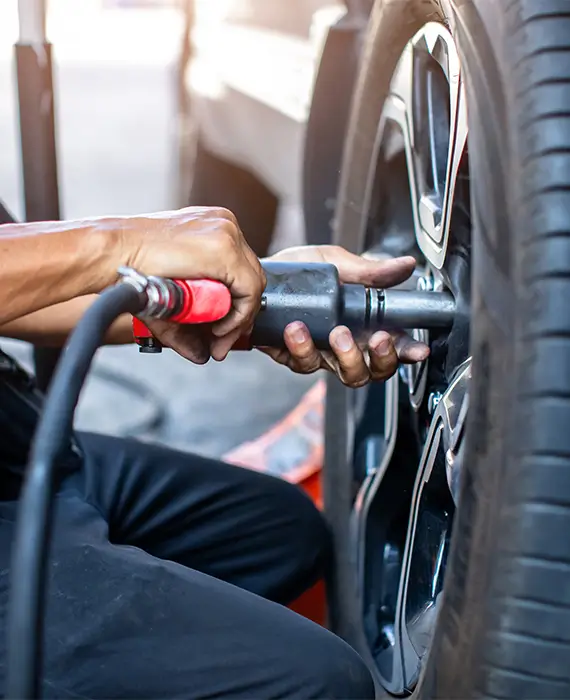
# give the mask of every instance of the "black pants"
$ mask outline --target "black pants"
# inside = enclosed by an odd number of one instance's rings
[[[299,489],[274,478],[225,464],[137,442],[85,434],[78,436],[86,455],[82,468],[65,479],[58,498],[57,520],[50,562],[51,581],[48,601],[44,698],[370,698],[374,696],[370,675],[355,652],[335,636],[283,607],[311,585],[322,572],[330,553],[327,529],[311,502]],[[17,474],[3,482],[0,509],[0,601],[6,606],[10,550],[16,510]],[[6,649],[1,648],[2,666]]]

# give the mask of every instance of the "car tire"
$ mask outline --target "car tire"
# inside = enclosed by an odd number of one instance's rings
[[[442,603],[431,647],[414,698],[570,698],[570,336],[570,2],[558,0],[377,0],[373,9],[346,140],[335,218],[335,242],[361,253],[367,213],[367,193],[379,121],[395,65],[411,36],[429,21],[445,22],[454,36],[464,69],[469,115],[469,147],[474,218],[473,241],[471,344],[473,375],[465,459]],[[331,625],[367,658],[355,583],[353,544],[351,535],[353,426],[350,419],[351,391],[329,379],[326,418],[325,508],[335,539],[336,566],[330,591]]]

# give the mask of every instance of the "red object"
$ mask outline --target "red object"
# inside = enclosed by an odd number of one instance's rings
[[[283,419],[262,435],[253,441],[244,443],[224,455],[224,460],[236,465],[275,475],[298,485],[306,491],[318,508],[322,509],[322,497],[320,475],[324,458],[324,409],[326,394],[326,385],[324,380],[319,380],[305,395],[294,409]]]
[[[327,627],[327,616],[326,593],[324,580],[321,579],[311,588],[304,593],[288,607],[295,612],[324,627]]]
[[[212,323],[225,317],[231,309],[231,293],[225,285],[218,281],[205,279],[199,280],[172,280],[182,292],[182,308],[178,313],[168,319],[169,321],[182,324]],[[136,343],[140,345],[146,339],[154,339],[153,335],[144,322],[134,317],[132,323],[133,335]],[[155,341],[155,345],[160,349],[160,343]]]
[[[173,280],[182,291],[183,295],[183,305],[181,310],[169,319],[173,322],[184,324],[212,323],[222,319],[230,312],[232,302],[230,290],[220,281],[206,280]]]
[[[225,460],[238,466],[272,474],[296,484],[308,494],[319,509],[323,508],[321,481],[321,473],[324,456],[324,410],[326,395],[326,386],[324,380],[319,380],[307,393],[299,403],[286,417],[257,439],[243,444],[223,456]],[[289,606],[294,611],[325,627],[327,619],[326,599],[324,582],[321,580]]]
[[[133,333],[135,340],[147,338],[153,338],[152,332],[148,328],[142,321],[135,317],[133,317],[132,324]]]

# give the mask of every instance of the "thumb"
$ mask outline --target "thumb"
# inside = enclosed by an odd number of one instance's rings
[[[326,262],[333,264],[337,267],[341,280],[346,283],[353,283],[376,287],[389,287],[397,285],[408,279],[415,269],[416,263],[415,259],[410,256],[380,260],[366,258],[349,252],[341,248],[331,247],[322,251]]]

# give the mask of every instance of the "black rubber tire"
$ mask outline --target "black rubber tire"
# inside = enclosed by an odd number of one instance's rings
[[[558,0],[376,0],[347,136],[336,218],[336,243],[358,251],[373,144],[389,81],[406,41],[429,20],[446,22],[454,34],[466,76],[473,211],[473,301],[472,334],[473,375],[465,465],[442,606],[425,671],[414,698],[570,698],[570,328],[570,1]],[[337,556],[331,601],[334,629],[362,650],[355,593],[349,532],[351,429],[346,418],[349,392],[332,379],[328,387],[325,486],[326,510],[334,532]]]

